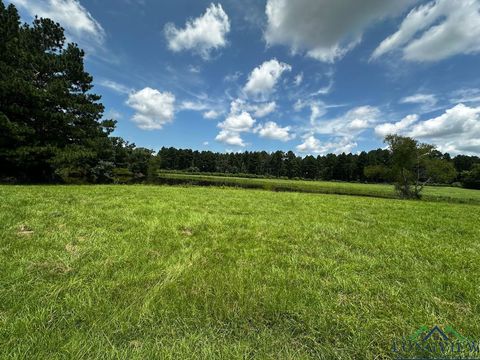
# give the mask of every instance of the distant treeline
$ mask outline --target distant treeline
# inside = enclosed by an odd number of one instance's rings
[[[208,151],[194,151],[186,149],[162,148],[156,156],[160,169],[165,170],[205,173],[246,174],[267,177],[281,177],[290,178],[347,181],[372,182],[389,182],[391,178],[390,172],[392,159],[390,150],[380,149],[354,154],[331,154],[320,156],[310,156],[300,157],[291,151],[287,152],[279,151],[268,153],[264,151],[257,152],[229,153],[216,153]],[[448,154],[435,151],[433,156],[451,162],[458,174],[453,181],[461,181],[462,174],[471,171],[475,164],[480,164],[480,158],[476,156],[459,155],[453,158]]]

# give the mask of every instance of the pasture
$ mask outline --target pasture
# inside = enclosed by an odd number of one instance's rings
[[[480,272],[480,204],[443,201],[404,201],[383,198],[209,187],[163,186],[0,186],[0,358],[25,359],[37,358],[168,359],[196,358],[211,359],[391,359],[393,339],[410,334],[421,326],[453,326],[457,331],[476,339],[480,338],[480,308],[478,276]],[[458,190],[458,194],[448,196],[479,199],[477,193]],[[447,188],[432,188],[427,195],[444,196]]]
[[[219,176],[169,172],[160,172],[158,175],[159,182],[165,184],[178,184],[235,187],[276,191],[331,194],[364,196],[386,198],[397,198],[393,185],[387,184],[369,184],[345,182],[293,180],[262,178],[249,178],[226,176]],[[473,203],[480,204],[480,191],[448,186],[426,186],[422,195],[423,199],[429,201],[443,201],[463,203]]]

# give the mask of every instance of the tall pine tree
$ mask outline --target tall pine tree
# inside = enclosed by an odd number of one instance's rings
[[[12,5],[6,6],[0,1],[0,177],[5,178],[10,177],[26,181],[53,181],[59,178],[76,178],[87,181],[101,157],[110,155],[103,153],[110,143],[108,136],[115,126],[115,121],[101,121],[104,108],[99,102],[100,96],[91,93],[93,78],[84,70],[84,52],[74,43],[66,44],[63,27],[49,19],[35,18],[32,25],[22,24],[16,8]]]

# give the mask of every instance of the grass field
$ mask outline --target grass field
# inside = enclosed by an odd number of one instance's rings
[[[390,359],[392,339],[413,333],[419,326],[450,325],[465,336],[480,339],[480,242],[480,205],[426,201],[404,201],[380,198],[279,192],[209,187],[151,186],[0,186],[0,359],[193,359]]]
[[[368,184],[343,182],[309,181],[274,179],[243,178],[239,177],[202,175],[183,173],[177,173],[161,172],[158,177],[166,183],[181,184],[193,184],[223,186],[250,188],[256,188],[268,190],[313,193],[366,196],[388,198],[397,198],[393,186],[385,184]],[[436,186],[426,186],[422,195],[424,200],[433,201],[442,201],[480,204],[480,191],[460,188],[456,187]]]

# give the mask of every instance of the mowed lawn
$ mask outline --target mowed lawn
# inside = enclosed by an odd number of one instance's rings
[[[475,204],[384,199],[365,197],[275,192],[240,189],[163,186],[0,186],[0,358],[37,359],[182,359],[186,358],[221,359],[390,359],[392,339],[411,334],[421,326],[450,325],[465,336],[480,339],[480,206]]]

